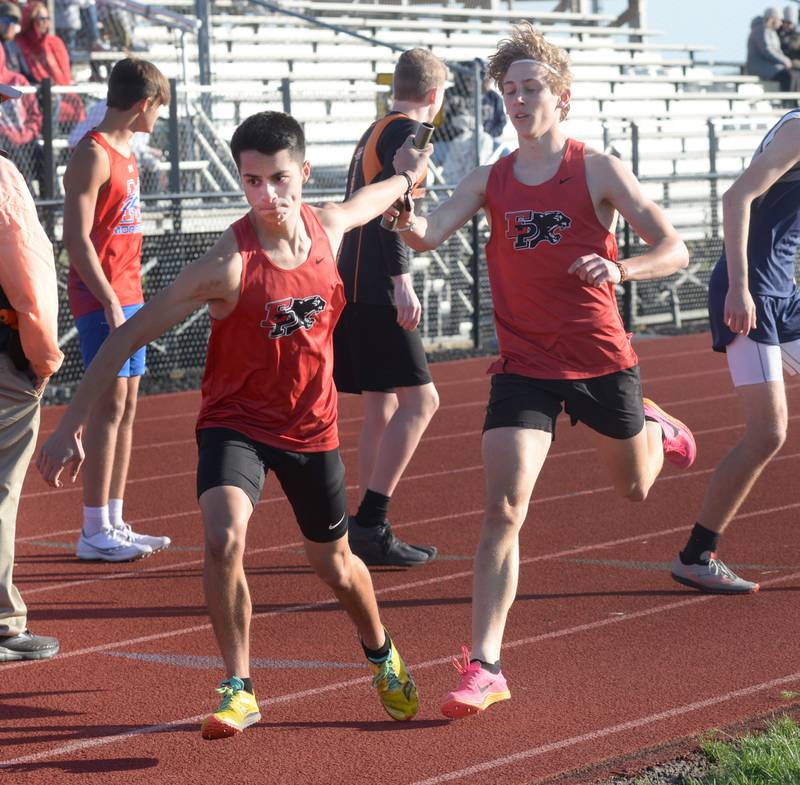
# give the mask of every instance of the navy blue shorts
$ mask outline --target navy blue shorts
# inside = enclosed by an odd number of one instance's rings
[[[103,310],[99,310],[84,315],[76,319],[76,327],[79,335],[80,347],[84,368],[87,368],[109,334],[109,327]],[[143,376],[145,372],[146,356],[146,348],[144,345],[128,359],[119,371],[118,376],[123,378]],[[143,307],[142,303],[122,307],[126,320]]]
[[[748,337],[758,343],[776,345],[789,342],[800,338],[800,292],[796,287],[792,294],[787,297],[753,294],[756,310],[757,327],[749,332]],[[727,280],[716,283],[712,274],[709,290],[709,317],[712,336],[712,348],[718,352],[725,352],[726,346],[732,342],[737,335],[730,330],[724,322],[724,305],[727,292]]]

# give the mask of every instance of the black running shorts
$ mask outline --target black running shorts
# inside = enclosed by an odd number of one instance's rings
[[[339,391],[359,394],[364,391],[392,392],[399,387],[421,386],[432,381],[420,335],[417,329],[409,331],[397,324],[397,310],[392,306],[355,303],[347,303],[334,332],[334,380]]]
[[[563,407],[574,426],[579,420],[600,434],[617,439],[628,439],[639,433],[644,426],[644,419],[641,384],[638,365],[632,368],[594,378],[575,380],[541,380],[514,374],[496,374],[492,376],[490,397],[486,412],[484,431],[501,427],[522,427],[550,432],[555,441],[556,420]]]
[[[333,542],[347,533],[347,508],[344,467],[337,449],[322,452],[304,453],[281,450],[253,440],[234,430],[223,428],[205,428],[197,431],[198,452],[197,487],[198,498],[207,490],[220,486],[234,486],[244,491],[255,506],[261,494],[267,471],[273,470],[291,504],[304,538],[315,542]]]

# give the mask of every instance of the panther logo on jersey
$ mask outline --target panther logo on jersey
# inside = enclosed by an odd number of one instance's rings
[[[529,210],[506,212],[506,238],[514,240],[514,250],[522,250],[535,248],[538,244],[545,241],[552,245],[556,245],[561,239],[560,231],[564,230],[571,226],[572,220],[561,211],[538,212]]]
[[[275,339],[289,336],[301,328],[308,330],[312,328],[316,321],[316,316],[324,310],[327,303],[320,295],[314,295],[304,298],[298,299],[290,297],[268,303],[265,307],[267,314],[265,319],[260,323],[261,327],[270,328],[269,337]]]

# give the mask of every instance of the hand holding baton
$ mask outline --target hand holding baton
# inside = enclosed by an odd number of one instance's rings
[[[421,123],[415,135],[412,143],[415,148],[423,151],[429,144],[435,127],[429,123]],[[380,223],[381,227],[389,231],[397,231],[396,227],[399,219],[399,217],[390,218],[383,216]],[[401,212],[410,210],[410,203],[407,202],[408,196],[407,193],[405,199],[398,199],[394,204],[395,209]]]

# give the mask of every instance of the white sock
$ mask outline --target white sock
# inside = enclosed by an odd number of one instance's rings
[[[108,505],[104,505],[99,507],[83,506],[83,529],[86,537],[90,537],[98,533],[102,530],[111,528]]]
[[[108,508],[110,524],[115,527],[119,526],[124,522],[122,517],[123,511],[123,499],[116,499],[113,498],[109,499]]]

